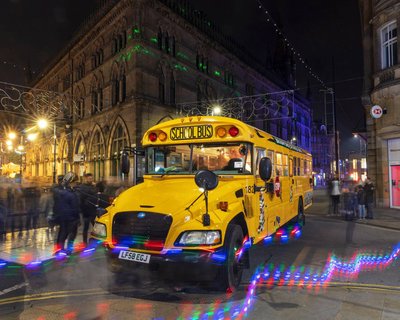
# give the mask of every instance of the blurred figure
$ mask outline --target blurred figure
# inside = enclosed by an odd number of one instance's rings
[[[96,208],[106,208],[111,204],[109,203],[110,197],[106,194],[104,193],[105,189],[105,183],[102,181],[101,181],[97,183],[96,184],[97,197]]]
[[[40,194],[40,190],[35,186],[31,186],[24,189],[23,190],[23,194],[25,199],[26,217],[25,226],[26,230],[34,229],[38,228],[37,227],[39,216],[39,210]]]
[[[45,216],[48,226],[48,230],[52,232],[54,231],[55,224],[55,218],[53,210],[54,204],[53,196],[53,192],[51,188],[44,188],[40,200],[40,206],[41,212],[43,212]]]
[[[366,211],[365,207],[366,199],[365,192],[363,186],[359,185],[357,189],[358,208],[359,219],[361,220],[365,220],[366,215]]]
[[[71,177],[74,173],[67,173],[64,178],[58,178],[58,185],[53,188],[53,193],[54,205],[53,209],[57,222],[59,225],[59,233],[58,231],[55,253],[61,251],[66,251],[67,254],[71,254],[73,250],[73,244],[77,234],[77,230],[80,222],[79,209],[79,198],[75,191],[70,187]],[[65,242],[67,239],[67,249],[65,250]]]
[[[331,196],[333,208],[333,215],[339,215],[339,207],[341,191],[340,190],[340,183],[339,179],[337,175],[335,175],[335,176],[331,182]]]
[[[364,188],[366,200],[365,202],[366,208],[366,219],[373,219],[374,217],[373,211],[374,193],[375,189],[374,185],[369,177],[368,176],[365,182]]]
[[[80,185],[77,189],[79,193],[80,201],[80,209],[83,219],[84,226],[83,227],[83,242],[86,246],[88,239],[88,233],[90,225],[93,225],[96,217],[97,192],[94,184],[93,183],[93,176],[90,172],[84,175],[85,182]]]

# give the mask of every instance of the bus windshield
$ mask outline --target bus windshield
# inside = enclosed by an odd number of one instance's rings
[[[158,174],[163,175],[167,174],[176,175],[193,174],[199,170],[210,170],[217,174],[241,175],[246,174],[252,174],[253,170],[252,165],[252,146],[248,143],[240,143],[236,143],[214,144],[196,144],[180,145],[152,146],[146,148],[147,166],[147,174]]]

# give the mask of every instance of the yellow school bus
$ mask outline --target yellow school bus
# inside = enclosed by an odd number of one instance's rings
[[[304,150],[272,135],[235,119],[216,116],[191,116],[167,121],[150,128],[144,135],[142,144],[145,151],[146,167],[144,182],[125,191],[115,199],[103,215],[97,218],[91,238],[106,244],[109,268],[116,273],[126,270],[134,271],[144,267],[173,278],[212,282],[220,289],[235,288],[240,284],[243,268],[249,265],[249,252],[243,252],[244,246],[258,243],[288,223],[304,224],[304,210],[312,204],[312,159],[310,154]]]

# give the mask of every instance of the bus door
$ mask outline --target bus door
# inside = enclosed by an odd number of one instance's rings
[[[296,169],[295,168],[296,158],[292,156],[289,156],[289,200],[288,209],[291,214],[295,208],[295,195],[297,192],[296,186],[295,173]]]
[[[300,159],[297,157],[293,157],[293,162],[292,160],[293,166],[292,186],[293,192],[292,190],[293,195],[292,200],[294,208],[297,208],[298,198],[301,192],[301,186],[299,186],[300,181],[299,177],[300,171]]]
[[[273,184],[276,178],[275,171],[275,152],[271,150],[266,151],[266,150],[261,148],[257,148],[257,153],[256,160],[257,158],[256,185],[258,187],[263,187],[262,191],[255,192],[254,202],[254,206],[258,213],[258,219],[255,219],[257,233],[264,236],[268,234],[273,234],[283,221],[281,221],[281,214],[282,210],[279,205],[281,203],[281,199],[274,194],[273,190],[269,192],[265,187],[266,183],[260,178],[258,170],[259,162],[261,158],[266,156],[270,158],[272,163],[273,170],[273,174],[269,182]]]
[[[281,164],[279,166],[279,175],[280,187],[281,209],[279,212],[282,212],[282,219],[284,219],[284,223],[286,223],[291,215],[293,208],[293,204],[292,179],[289,175],[289,156],[286,154],[282,154],[281,158],[282,158]]]

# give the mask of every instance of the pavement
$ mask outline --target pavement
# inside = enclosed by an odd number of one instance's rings
[[[25,230],[20,232],[8,233],[0,241],[0,264],[6,262],[12,262],[23,265],[28,265],[33,262],[54,259],[53,251],[54,249],[54,241],[57,233],[56,229],[52,230],[47,227],[30,230]],[[400,230],[400,210],[387,208],[374,208],[374,219],[370,220],[354,220],[354,223],[364,224],[389,229]],[[325,219],[329,219],[344,220],[342,216],[332,216],[328,215],[329,209],[329,198],[325,189],[316,189],[314,192],[313,204],[310,208],[306,210],[306,216],[310,216]],[[81,250],[80,243],[82,239],[82,225],[78,231],[76,243],[76,251]]]

